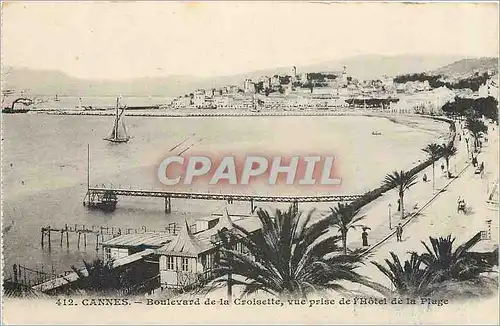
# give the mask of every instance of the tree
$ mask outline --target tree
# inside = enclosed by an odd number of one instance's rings
[[[107,263],[100,259],[96,259],[91,262],[83,261],[84,269],[80,269],[72,265],[72,269],[78,276],[79,280],[75,283],[74,287],[93,293],[99,292],[101,293],[105,293],[109,291],[118,289],[120,285],[120,280],[114,275],[111,260]]]
[[[223,235],[219,235],[222,241],[220,266],[216,271],[218,277],[214,282],[226,282],[230,273],[233,277],[232,284],[244,287],[243,295],[250,294],[260,291],[279,296],[295,296],[306,297],[308,294],[323,290],[344,290],[340,282],[347,281],[363,284],[366,279],[354,271],[362,261],[361,254],[343,255],[338,244],[340,237],[334,233],[329,231],[331,222],[325,218],[311,224],[312,212],[305,216],[291,207],[285,212],[277,210],[275,216],[271,217],[268,212],[261,209],[256,213],[262,225],[259,235],[255,235],[236,225],[230,231],[233,237],[231,243],[239,242],[247,250],[248,254],[237,251]]]
[[[458,247],[454,251],[453,248],[454,239],[449,234],[446,238],[442,237],[437,238],[429,237],[430,247],[423,241],[422,242],[427,252],[421,255],[423,261],[431,271],[442,271],[440,281],[453,280],[469,280],[477,278],[482,273],[491,271],[491,265],[486,261],[476,259],[470,254],[469,250],[481,240],[480,232],[473,237]]]
[[[347,255],[347,236],[350,229],[356,229],[357,227],[361,227],[361,225],[355,224],[364,219],[364,216],[356,216],[360,209],[355,210],[351,208],[351,206],[345,204],[339,203],[336,208],[330,208],[331,212],[328,217],[332,222],[333,227],[337,227],[341,235],[341,239],[343,244],[343,249],[344,255]]]
[[[400,296],[417,297],[429,296],[431,286],[441,277],[441,273],[433,273],[424,266],[422,258],[416,253],[411,253],[411,257],[402,264],[398,256],[393,252],[389,252],[393,260],[385,259],[386,267],[376,262],[372,262],[390,281],[394,286],[396,291]]]
[[[433,172],[432,179],[433,191],[434,193],[435,185],[435,162],[440,158],[442,154],[441,150],[442,150],[441,146],[435,143],[431,143],[424,148],[422,150],[427,153],[429,157],[432,161],[432,174]]]
[[[105,262],[100,259],[96,259],[90,262],[83,261],[84,267],[82,270],[72,265],[72,269],[78,276],[78,280],[72,284],[71,289],[76,290],[82,290],[88,293],[111,294],[118,295],[122,295],[143,290],[147,290],[145,286],[150,285],[151,277],[154,274],[149,270],[145,269],[139,265],[132,265],[125,268],[115,269],[112,261]]]
[[[42,292],[38,291],[31,287],[31,286],[9,280],[3,280],[3,289],[5,297],[16,298],[31,298],[29,299],[38,298],[44,298],[47,296]]]
[[[443,144],[441,147],[441,154],[444,158],[446,162],[447,171],[449,171],[449,162],[451,157],[457,154],[457,149],[452,142],[451,142],[446,145],[447,144]]]
[[[493,264],[479,254],[468,251],[481,240],[481,236],[478,232],[476,235],[454,250],[451,235],[445,238],[430,238],[431,246],[421,241],[427,251],[421,254],[410,252],[410,259],[402,263],[397,255],[391,252],[392,261],[385,258],[386,267],[376,262],[372,262],[390,281],[399,295],[413,297],[429,296],[434,297],[440,296],[453,297],[480,295],[488,295],[496,292],[498,284],[493,280],[480,275],[485,272],[491,272]],[[378,288],[372,287],[385,295],[386,289],[381,284]],[[490,256],[494,256],[498,265],[498,251],[493,251]]]
[[[480,98],[475,100],[474,105],[475,109],[482,115],[497,122],[498,122],[498,102],[494,97],[490,96],[489,96],[485,98]]]
[[[417,183],[416,178],[418,176],[410,171],[405,171],[401,170],[400,172],[396,171],[391,174],[387,174],[384,180],[384,185],[390,188],[398,187],[398,193],[400,202],[401,214],[401,218],[404,219],[404,192]]]
[[[476,149],[479,145],[479,139],[483,133],[487,133],[488,129],[488,127],[481,120],[469,117],[466,121],[466,128],[470,131],[474,138],[474,145]]]

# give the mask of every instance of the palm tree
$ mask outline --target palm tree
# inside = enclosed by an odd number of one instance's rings
[[[441,146],[435,143],[431,143],[424,148],[422,150],[427,153],[429,157],[432,161],[432,170],[433,175],[432,177],[433,191],[434,193],[435,185],[435,163],[440,157],[442,155],[441,150]]]
[[[36,290],[32,287],[28,285],[9,279],[3,281],[3,288],[5,297],[22,298],[43,298],[46,296],[43,292]]]
[[[394,286],[397,293],[401,296],[416,297],[420,297],[429,295],[431,286],[437,282],[441,276],[441,272],[431,273],[431,271],[425,268],[422,258],[416,253],[411,253],[411,257],[402,264],[398,256],[393,252],[389,252],[393,260],[385,259],[386,267],[376,262],[372,262],[390,281]]]
[[[488,129],[488,128],[481,120],[469,117],[466,121],[466,128],[470,131],[474,138],[474,145],[476,149],[477,147],[478,145],[479,147],[479,137],[480,137],[482,133],[487,133]]]
[[[356,210],[345,204],[339,203],[335,209],[330,207],[331,213],[327,218],[331,220],[333,226],[338,228],[341,235],[341,239],[343,244],[343,249],[344,255],[347,255],[347,236],[350,229],[356,229],[357,227],[361,227],[361,225],[355,224],[364,219],[364,216],[355,217],[359,211],[359,209]]]
[[[449,171],[449,162],[451,157],[457,154],[457,149],[452,142],[451,142],[446,145],[447,144],[443,144],[441,147],[441,154],[445,159],[446,163],[447,171]]]
[[[105,292],[119,288],[120,281],[113,272],[112,263],[111,261],[106,263],[100,259],[96,259],[90,262],[83,261],[84,266],[83,270],[74,266],[71,267],[74,272],[78,275],[78,281],[73,286],[73,288],[95,293],[96,292],[106,293]]]
[[[391,174],[387,174],[384,180],[384,185],[392,189],[392,188],[397,187],[398,189],[398,193],[400,202],[401,214],[401,218],[404,219],[404,192],[417,183],[416,178],[418,176],[410,171],[405,171],[401,170],[401,172],[395,171]]]
[[[423,240],[422,242],[427,252],[421,255],[423,261],[431,271],[443,271],[443,273],[441,281],[452,280],[469,280],[478,278],[481,273],[487,272],[491,271],[492,266],[489,262],[477,259],[468,251],[481,240],[481,236],[478,232],[476,235],[461,245],[453,251],[453,245],[455,238],[452,239],[450,234],[445,238],[442,237],[438,238],[429,237],[430,243],[429,247]]]
[[[330,221],[325,217],[311,224],[312,212],[305,216],[291,207],[285,212],[277,210],[275,216],[271,217],[267,211],[259,209],[257,215],[263,227],[256,236],[235,224],[230,231],[232,240],[228,241],[226,236],[219,234],[222,243],[220,249],[221,255],[220,266],[216,271],[218,277],[214,282],[225,282],[232,276],[231,284],[244,286],[243,296],[261,291],[280,296],[297,296],[304,297],[316,291],[334,290],[341,291],[345,289],[338,283],[345,280],[362,284],[366,279],[354,271],[363,260],[359,252],[344,256],[338,243],[341,237],[330,231]],[[240,243],[249,253],[244,253],[234,250],[234,243]]]
[[[402,264],[398,256],[391,251],[392,261],[385,259],[386,267],[376,262],[372,262],[392,283],[399,295],[414,297],[430,296],[437,297],[441,296],[456,297],[484,296],[496,291],[497,285],[496,280],[480,275],[485,272],[491,272],[493,264],[498,264],[498,252],[492,252],[494,262],[489,261],[479,254],[468,251],[481,240],[481,233],[477,234],[453,251],[453,243],[455,239],[450,236],[443,238],[434,238],[430,237],[431,247],[422,242],[427,252],[420,254],[411,251],[411,258]],[[384,286],[380,285],[371,287],[385,295],[386,290]]]

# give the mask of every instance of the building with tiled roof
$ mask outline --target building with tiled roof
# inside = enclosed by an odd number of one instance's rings
[[[170,242],[157,250],[157,255],[159,255],[159,263],[160,283],[162,288],[177,288],[186,286],[192,284],[201,279],[208,279],[212,277],[211,271],[217,266],[219,259],[219,240],[218,238],[219,232],[225,229],[232,230],[235,224],[251,233],[257,232],[261,227],[259,219],[255,217],[235,218],[231,218],[226,208],[218,221],[213,227],[194,234],[187,223],[184,224],[182,229],[178,236]],[[245,248],[239,243],[235,243],[235,249],[241,252],[245,252]]]

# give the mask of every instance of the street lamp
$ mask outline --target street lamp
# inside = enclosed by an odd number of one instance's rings
[[[388,205],[388,211],[389,223],[389,227],[391,231],[392,229],[391,213],[391,208],[392,206],[390,202]]]

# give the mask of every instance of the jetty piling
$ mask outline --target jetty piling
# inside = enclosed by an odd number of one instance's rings
[[[172,197],[168,196],[166,197],[165,198],[165,213],[170,214],[171,212],[171,198]]]
[[[254,200],[252,199],[250,199],[250,213],[253,214],[255,210],[254,204]]]

